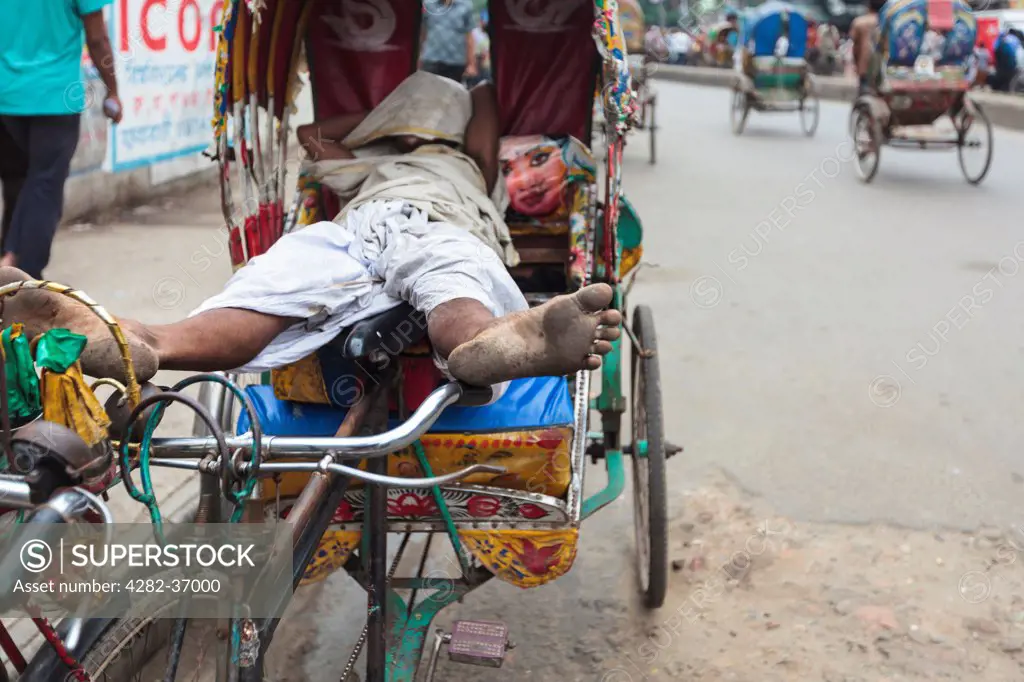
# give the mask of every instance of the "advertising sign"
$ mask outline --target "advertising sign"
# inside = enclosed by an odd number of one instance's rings
[[[200,152],[208,148],[212,141],[210,121],[213,103],[217,39],[223,0],[116,0],[111,28],[111,42],[115,53],[119,92],[124,109],[122,123],[112,128],[107,167],[111,170],[120,171]]]

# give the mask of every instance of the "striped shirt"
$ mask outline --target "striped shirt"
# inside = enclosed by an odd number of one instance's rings
[[[442,0],[428,0],[425,4],[425,10],[423,21],[426,36],[422,46],[421,57],[422,62],[432,62],[450,65],[463,66],[467,65],[466,38],[476,25],[476,15],[471,0],[452,0],[450,6],[445,6]]]

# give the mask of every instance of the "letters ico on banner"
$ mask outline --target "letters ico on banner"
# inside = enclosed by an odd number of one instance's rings
[[[213,104],[217,40],[224,0],[115,0],[111,23],[111,42],[116,54],[116,68],[124,114],[123,122],[112,129],[109,165],[115,172],[204,151],[212,140],[210,121]]]

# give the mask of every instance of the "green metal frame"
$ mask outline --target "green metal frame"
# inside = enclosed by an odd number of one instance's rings
[[[391,629],[392,643],[387,653],[387,665],[386,678],[388,682],[414,682],[424,649],[431,624],[440,611],[458,600],[483,583],[473,584],[453,579],[432,579],[422,581],[422,585],[437,588],[410,612],[407,603],[393,590],[389,588],[387,596],[388,612],[396,615]]]

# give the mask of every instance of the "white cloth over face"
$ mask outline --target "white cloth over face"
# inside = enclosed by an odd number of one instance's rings
[[[406,301],[427,316],[437,305],[458,298],[476,299],[497,317],[528,308],[528,304],[495,252],[467,231],[442,223],[431,222],[425,213],[399,201],[373,201],[348,212],[339,223],[323,221],[284,236],[265,253],[252,259],[229,280],[222,292],[204,302],[192,315],[218,308],[238,308],[299,320],[275,338],[258,356],[238,371],[261,372],[295,362],[326,345],[343,329]],[[439,367],[446,373],[445,363],[436,358]]]

